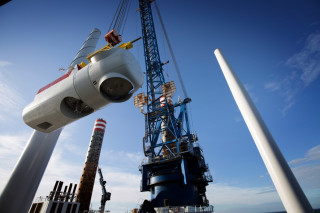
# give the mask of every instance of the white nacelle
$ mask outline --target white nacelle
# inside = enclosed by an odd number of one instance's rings
[[[75,69],[46,86],[40,89],[33,102],[26,106],[23,111],[23,119],[25,123],[34,129],[44,132],[50,132],[62,127],[78,119],[90,114],[99,109],[111,103],[117,103],[125,101],[129,99],[135,91],[142,87],[143,81],[143,75],[142,70],[139,64],[132,54],[127,50],[119,48],[115,48],[101,53],[92,58],[92,63],[79,70]]]

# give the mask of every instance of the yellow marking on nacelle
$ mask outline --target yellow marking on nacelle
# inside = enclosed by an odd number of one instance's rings
[[[98,54],[102,53],[103,52],[111,49],[112,48],[114,47],[109,43],[106,44],[108,45],[106,45],[92,53],[87,56],[87,60],[91,62],[91,58]]]
[[[91,58],[95,56],[96,55],[109,50],[113,48],[113,47],[109,42],[107,45],[92,53],[87,56],[87,60],[91,62]],[[133,43],[141,39],[141,37],[138,38],[132,41],[126,42],[128,43],[123,43],[117,46],[118,47],[124,49],[131,49],[133,47]]]

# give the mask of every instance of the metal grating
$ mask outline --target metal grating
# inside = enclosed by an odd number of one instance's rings
[[[147,96],[143,93],[141,93],[135,96],[134,97],[134,106],[138,108],[142,108],[144,104],[148,103],[147,102]]]
[[[161,86],[162,90],[163,97],[164,95],[167,98],[171,98],[173,94],[176,90],[176,87],[174,81],[170,81],[170,82],[165,83]]]

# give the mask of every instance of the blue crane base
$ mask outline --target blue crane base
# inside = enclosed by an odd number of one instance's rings
[[[140,170],[142,174],[141,191],[151,191],[151,202],[153,207],[176,206],[188,206],[192,205],[201,206],[206,206],[210,204],[206,197],[205,193],[208,182],[212,182],[212,178],[209,174],[207,164],[205,164],[201,148],[190,143],[191,152],[188,151],[173,159],[163,160],[148,163],[141,166]]]

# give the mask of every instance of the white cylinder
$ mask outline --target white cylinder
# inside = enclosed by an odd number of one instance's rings
[[[101,31],[98,29],[96,28],[95,27],[89,35],[87,39],[83,44],[73,61],[71,62],[70,66],[73,67],[77,64],[79,64],[82,62],[89,63],[89,62],[86,58],[87,56],[95,50],[97,43],[101,34]]]
[[[59,136],[62,130],[62,128],[50,133],[46,133],[40,132],[35,130],[30,138],[11,175],[0,196],[0,209],[1,213],[23,213],[28,212],[33,200],[48,163],[50,159],[55,146]]]
[[[214,52],[234,98],[252,136],[258,149],[260,154],[276,188],[284,206],[288,213],[305,213],[313,212],[312,208],[304,193],[283,156],[276,143],[263,120],[244,87],[218,48]]]

